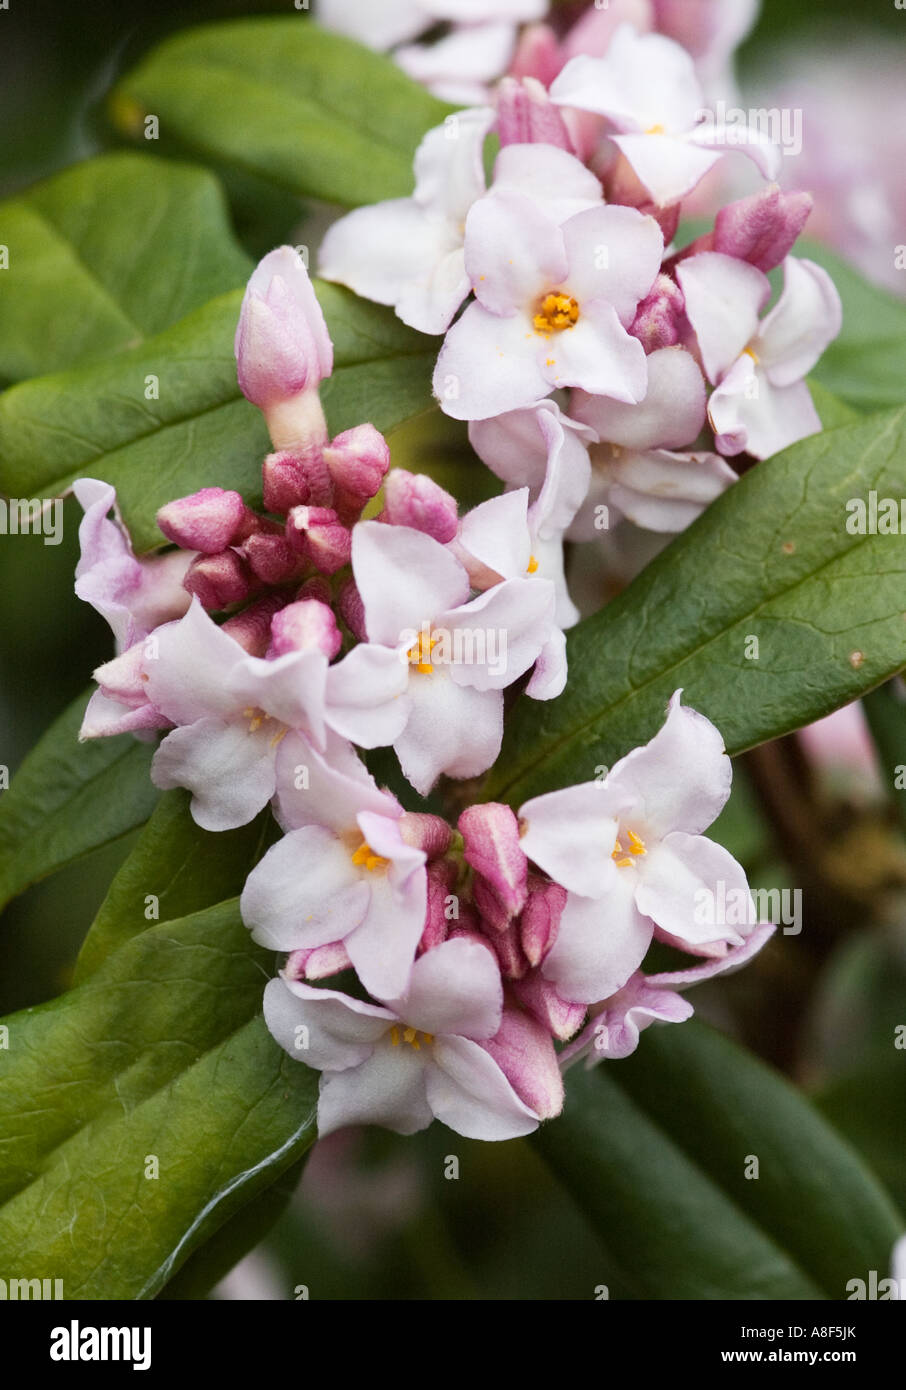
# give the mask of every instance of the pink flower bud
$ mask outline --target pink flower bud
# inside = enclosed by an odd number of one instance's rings
[[[331,607],[314,599],[291,602],[274,615],[271,626],[271,643],[267,654],[269,658],[276,658],[289,652],[318,649],[330,660],[337,655],[342,645],[342,639]]]
[[[345,944],[341,941],[310,949],[302,949],[292,952],[287,959],[285,970],[288,979],[299,981],[323,979],[351,968],[351,962],[345,948]]]
[[[452,837],[452,831],[449,825],[442,817],[428,813],[404,812],[399,822],[399,831],[404,842],[412,847],[423,851],[429,861],[436,859],[445,854],[449,848]]]
[[[457,534],[458,524],[458,508],[456,500],[427,475],[415,475],[401,469],[393,469],[387,476],[384,489],[385,505],[380,519],[391,524],[407,526],[425,533],[442,544],[452,541]]]
[[[544,86],[534,76],[524,76],[520,81],[511,76],[503,78],[499,84],[497,126],[501,147],[512,144],[546,143],[557,147],[571,154],[575,153],[564,119],[558,108],[551,101]]]
[[[772,185],[755,194],[732,203],[721,209],[716,216],[711,249],[747,261],[765,273],[782,263],[803,229],[813,206],[812,196],[806,192],[782,193],[777,185]]]
[[[505,980],[520,980],[526,975],[530,967],[521,947],[517,925],[512,922],[501,930],[492,925],[486,935],[497,957],[501,974]]]
[[[427,904],[425,922],[418,948],[419,955],[437,945],[441,945],[447,937],[451,923],[447,916],[447,901],[454,885],[456,876],[455,866],[449,860],[437,859],[427,865]]]
[[[533,970],[524,979],[514,982],[512,986],[513,993],[523,1005],[552,1036],[563,1042],[574,1036],[582,1024],[587,1010],[585,1005],[573,1003],[562,999],[551,982],[545,979],[539,970]]]
[[[337,505],[349,510],[352,516],[358,516],[365,502],[377,494],[390,467],[390,450],[382,434],[371,423],[364,423],[346,431],[334,438],[324,451],[325,462],[338,495]]]
[[[527,959],[532,966],[538,966],[553,946],[557,936],[560,921],[568,896],[566,890],[559,885],[530,873],[528,883],[529,896],[520,918],[519,927],[521,945]]]
[[[668,275],[661,273],[657,277],[651,291],[640,303],[629,332],[641,342],[647,355],[663,347],[674,346],[682,340],[685,303],[683,294],[676,282]]]
[[[219,611],[241,602],[250,596],[253,586],[253,577],[247,565],[237,552],[231,549],[227,549],[215,555],[204,555],[193,561],[183,581],[185,587],[190,594],[196,595],[204,608],[209,611]]]
[[[564,60],[556,33],[546,24],[532,24],[524,28],[510,67],[510,74],[514,77],[533,77],[548,88],[562,68]]]
[[[271,252],[262,259],[250,278],[242,304],[234,344],[240,388],[249,400],[265,410],[305,391],[316,389],[322,379],[330,375],[333,364],[333,349],[324,318],[302,259],[290,246],[284,246]]]
[[[300,553],[322,574],[333,574],[349,562],[351,550],[351,531],[341,524],[334,509],[298,506],[291,509],[286,524],[286,535],[291,545]]]
[[[364,605],[355,580],[351,577],[341,584],[336,603],[337,611],[351,633],[360,641],[367,641]]]
[[[239,613],[227,619],[222,625],[222,631],[226,632],[245,650],[251,655],[264,658],[269,646],[272,617],[280,610],[284,603],[284,598],[278,595],[268,595],[249,606]]]
[[[521,847],[517,817],[510,807],[496,802],[468,807],[459,818],[458,827],[463,836],[465,859],[484,880],[505,913],[511,917],[521,912],[526,902],[528,862]]]
[[[258,534],[250,536],[241,547],[241,553],[247,562],[253,574],[264,584],[277,585],[289,582],[303,570],[305,564],[283,534]]]
[[[534,1018],[508,1002],[504,1008],[500,1027],[494,1037],[482,1044],[504,1073],[517,1094],[542,1120],[553,1118],[561,1112],[564,1100],[563,1083],[557,1057],[550,1034]]]
[[[296,601],[312,599],[331,607],[333,603],[332,588],[329,580],[322,576],[318,575],[309,578],[302,584],[294,596]]]
[[[196,550],[206,554],[215,554],[227,548],[233,541],[245,522],[248,509],[240,494],[235,491],[226,491],[218,487],[208,487],[188,496],[172,501],[158,510],[157,517],[158,526],[167,539],[185,549]]]
[[[333,499],[333,490],[322,447],[317,443],[298,450],[284,450],[267,455],[262,465],[263,495],[265,510],[284,516],[295,505],[329,506]]]
[[[137,708],[148,703],[144,665],[149,650],[148,639],[136,643],[118,656],[94,670],[94,678],[106,697],[132,708]]]

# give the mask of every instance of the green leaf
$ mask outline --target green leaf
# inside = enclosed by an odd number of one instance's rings
[[[861,420],[806,439],[750,470],[647,567],[622,595],[568,634],[569,680],[565,694],[546,705],[522,699],[509,717],[503,751],[486,784],[485,796],[517,804],[540,792],[582,781],[655,734],[672,692],[683,687],[685,701],[716,723],[731,755],[813,721],[877,685],[906,664],[906,535],[850,535],[846,503],[875,489],[882,498],[906,496],[906,410]],[[759,639],[757,660],[745,654],[750,637]]]
[[[0,1054],[4,1077],[0,1107],[3,1159],[0,1175],[0,1246],[13,1267],[63,1279],[66,1299],[153,1298],[195,1249],[302,1156],[315,1138],[316,1074],[287,1056],[270,1037],[259,1014],[264,978],[272,973],[272,957],[253,947],[233,901],[141,932],[106,961],[85,983],[57,1001],[8,1017],[9,1047]],[[147,1176],[151,1157],[157,1158],[159,1177]]]
[[[0,378],[15,380],[59,370],[141,342],[216,296],[245,282],[251,264],[233,237],[221,188],[209,172],[133,153],[116,153],[85,161],[0,204],[0,239],[9,250],[9,269],[3,272],[3,293],[0,297]]]
[[[52,872],[140,826],[150,815],[158,794],[148,778],[152,748],[127,735],[81,743],[77,739],[87,699],[83,694],[54,722],[11,779],[9,790],[0,796],[0,905]]]
[[[629,1296],[658,1299],[844,1299],[846,1281],[871,1268],[884,1268],[902,1224],[893,1204],[857,1156],[781,1076],[719,1034],[694,1021],[677,1028],[649,1029],[632,1058],[569,1074],[567,1107],[561,1118],[542,1128],[533,1141],[582,1207],[605,1245],[626,1272],[624,1282]],[[746,1175],[752,1156],[758,1159],[758,1178]]]
[[[162,794],[134,849],[116,875],[83,944],[76,967],[75,983],[80,983],[115,950],[156,921],[164,922],[192,914],[240,893],[247,876],[258,859],[271,825],[268,811],[249,824],[228,832],[214,833],[201,829],[191,817],[189,793],[179,789]],[[149,893],[155,899],[150,909],[158,915],[149,919],[146,915]]]
[[[111,118],[124,134],[142,139],[146,115],[158,116],[162,141],[172,140],[203,159],[213,158],[266,177],[291,191],[351,207],[411,193],[413,183],[411,158],[425,131],[441,123],[451,110],[402,73],[390,59],[298,17],[249,19],[191,29],[166,40],[119,83],[111,99]]]
[[[819,1109],[860,1151],[897,1200],[904,1217],[900,1220],[899,1235],[906,1225],[906,1052],[891,1048],[885,1057],[874,1057],[870,1065],[854,1068],[824,1086],[814,1098]],[[874,1266],[882,1277],[887,1276],[890,1252]],[[863,1270],[857,1270],[853,1275],[864,1277]]]
[[[817,243],[803,242],[796,249],[796,254],[816,261],[829,272],[840,294],[843,306],[843,325],[839,337],[827,347],[813,370],[813,377],[839,397],[863,409],[878,409],[902,404],[906,371],[906,303],[864,279],[860,273],[829,249]]]
[[[0,396],[0,490],[19,497],[55,496],[80,476],[96,476],[114,485],[137,552],[162,544],[155,518],[158,508],[171,499],[213,484],[239,490],[252,502],[260,501],[260,463],[270,447],[263,417],[239,392],[232,344],[242,293],[237,291],[214,300],[139,347],[96,364],[19,384]],[[386,433],[432,405],[430,382],[435,353],[432,342],[402,325],[389,310],[357,299],[346,290],[315,281],[334,344],[335,371],[321,392],[331,429],[335,433],[368,419]],[[160,399],[145,399],[146,377],[156,377]]]

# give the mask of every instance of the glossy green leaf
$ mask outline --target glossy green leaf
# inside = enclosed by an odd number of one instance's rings
[[[451,110],[411,80],[388,58],[320,28],[301,14],[286,18],[248,19],[206,26],[178,34],[154,49],[114,90],[110,106],[113,121],[125,134],[142,139],[149,114],[158,117],[162,144],[172,139],[201,158],[213,158],[263,176],[294,192],[351,207],[411,193],[412,157],[422,136]]]
[[[239,393],[232,343],[242,295],[238,290],[214,300],[139,347],[93,365],[19,384],[0,396],[0,489],[16,497],[55,495],[81,476],[98,477],[113,484],[136,550],[143,551],[163,543],[154,518],[159,507],[171,499],[212,484],[239,490],[252,502],[260,499],[260,462],[270,447],[262,415]],[[369,419],[385,433],[432,405],[430,381],[435,354],[432,342],[402,325],[389,310],[360,300],[339,287],[315,282],[335,347],[335,371],[321,393],[333,433]],[[148,389],[159,398],[146,399]]]
[[[148,776],[152,748],[127,735],[79,744],[77,736],[87,701],[84,695],[75,700],[51,726],[11,778],[9,790],[0,795],[0,906],[50,873],[140,826],[149,817],[158,795]]]
[[[561,1118],[541,1129],[533,1141],[582,1206],[605,1246],[625,1272],[625,1292],[634,1297],[661,1299],[844,1299],[846,1281],[871,1268],[884,1268],[901,1223],[893,1203],[853,1150],[782,1077],[723,1036],[694,1021],[681,1026],[648,1030],[633,1058],[569,1072],[567,1108]]]
[[[164,792],[133,850],[116,875],[83,944],[76,967],[75,982],[80,983],[116,949],[157,921],[168,921],[194,913],[240,893],[247,876],[258,859],[272,823],[268,811],[239,829],[217,833],[202,830],[194,821],[189,810],[190,796],[183,789]]]
[[[891,1048],[884,1057],[875,1057],[870,1064],[853,1068],[824,1085],[815,1096],[815,1103],[828,1120],[856,1146],[897,1200],[902,1214],[898,1235],[906,1229],[906,1051]],[[873,1266],[882,1278],[888,1274],[890,1261],[888,1256]],[[864,1270],[854,1271],[854,1277],[865,1277]],[[906,1015],[901,1013],[901,1020],[906,1024]]]
[[[519,803],[540,792],[582,781],[655,734],[673,691],[683,687],[685,701],[716,723],[731,754],[798,728],[871,689],[906,664],[906,535],[851,535],[847,502],[854,498],[906,496],[906,410],[870,417],[809,438],[751,469],[678,538],[611,604],[573,629],[568,638],[569,680],[565,694],[547,705],[522,699],[509,719],[503,751],[485,786],[486,797]]]
[[[903,772],[906,767],[906,688],[901,680],[895,680],[872,692],[864,699],[863,706],[877,754],[882,783],[896,809],[901,827],[906,831],[906,789]]]
[[[194,915],[150,927],[113,954],[87,981],[61,999],[7,1018],[9,1047],[1,1052],[0,1131],[4,1136],[0,1194],[0,1246],[11,1267],[62,1279],[67,1300],[154,1297],[198,1246],[300,1158],[315,1137],[316,1074],[288,1057],[271,1039],[259,1014],[263,981],[272,970],[273,958],[253,947],[234,900]]]
[[[85,161],[0,204],[0,240],[9,250],[0,301],[0,378],[15,380],[59,370],[120,349],[135,346],[218,295],[243,283],[251,269],[250,261],[233,237],[221,188],[208,171],[132,153],[115,153]]]

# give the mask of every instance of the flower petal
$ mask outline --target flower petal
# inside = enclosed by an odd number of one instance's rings
[[[184,787],[192,792],[191,813],[197,824],[206,830],[219,831],[236,828],[251,821],[273,796],[276,784],[275,754],[266,728],[250,734],[245,721],[228,721],[210,716],[175,729],[164,738],[152,760],[151,775],[154,785],[162,789]]]
[[[462,315],[449,329],[435,367],[432,388],[446,414],[458,419],[479,420],[520,408],[547,394],[551,388],[548,376],[542,369],[538,348],[538,339],[528,314],[522,313],[506,318],[494,315],[477,302],[468,305]]]
[[[523,804],[518,813],[523,830],[521,842],[524,853],[553,879],[572,892],[595,898],[602,896],[612,887],[617,871],[611,855],[617,836],[621,807],[609,796],[605,785],[598,782],[588,782],[535,797]]]
[[[488,1140],[502,1140],[522,1136],[534,1131],[538,1125],[538,1117],[518,1096],[498,1065],[481,1045],[463,1037],[439,1037],[432,1050],[432,1063],[426,1071],[427,1098],[435,1117],[464,1137]]]
[[[410,706],[405,694],[409,679],[407,666],[394,649],[361,642],[350,650],[345,658],[328,669],[326,679],[327,721],[336,732],[363,748],[369,749],[392,744],[405,726]]]
[[[830,342],[839,334],[842,323],[842,306],[838,292],[827,272],[812,261],[787,257],[784,263],[784,289],[776,304],[762,322],[755,347],[761,365],[773,387],[786,387],[798,382],[810,372]]]
[[[500,1026],[503,1003],[503,993],[499,970],[491,949],[479,941],[462,937],[455,937],[423,953],[413,966],[407,994],[389,1004],[408,1024],[433,1034],[455,1034],[479,1040],[492,1037]]]
[[[647,388],[647,360],[640,342],[626,332],[612,306],[601,299],[586,304],[577,323],[571,328],[549,338],[537,352],[537,361],[550,389],[565,386],[578,387],[593,394],[611,396],[620,401],[637,402],[644,398]]]
[[[403,1134],[411,1134],[427,1127],[434,1116],[426,1096],[426,1076],[425,1049],[418,1053],[408,1045],[393,1046],[389,1040],[382,1039],[368,1058],[359,1065],[342,1071],[326,1071],[322,1073],[318,1111],[318,1129],[320,1137],[350,1125],[375,1124]]]
[[[720,253],[702,252],[678,263],[676,274],[686,302],[686,312],[697,337],[707,375],[714,384],[720,381],[756,334],[759,314],[770,296],[770,283],[764,273],[748,263]]]
[[[674,831],[650,849],[638,867],[639,880],[636,901],[640,911],[651,917],[658,927],[678,940],[694,946],[721,940],[740,946],[744,939],[734,927],[714,920],[715,914],[701,911],[703,905],[719,901],[720,883],[727,894],[739,892],[749,897],[748,885],[743,869],[725,848],[703,836]]]
[[[671,699],[664,725],[646,745],[635,749],[614,765],[606,780],[605,789],[611,798],[633,812],[653,836],[662,836],[673,830],[681,829],[695,835],[708,827],[717,817],[729,797],[733,769],[718,730],[706,717],[680,702],[681,691],[677,691]]]
[[[431,675],[416,673],[410,681],[409,691],[412,707],[406,727],[394,744],[404,774],[420,795],[425,796],[441,774],[463,778],[479,775],[490,767],[500,750],[503,730],[503,696],[499,690],[482,691],[453,683],[444,667],[436,667]]]
[[[494,190],[472,206],[466,221],[465,244],[465,264],[472,286],[481,305],[493,314],[508,317],[525,310],[549,287],[557,286],[567,277],[568,263],[563,234],[552,217],[531,198],[509,190]]]
[[[570,408],[577,419],[594,429],[600,440],[636,451],[680,448],[694,441],[705,422],[705,386],[700,369],[691,354],[681,347],[665,347],[652,352],[647,359],[647,390],[642,402],[631,404],[579,391],[573,393]]]
[[[268,982],[264,991],[264,1014],[267,1027],[278,1043],[295,1059],[315,1068],[341,1071],[357,1065],[371,1055],[375,1044],[394,1021],[394,1016],[387,1009],[360,1001],[339,992],[277,977]]]
[[[562,999],[580,1003],[589,1003],[608,998],[624,985],[643,960],[652,939],[654,923],[637,908],[635,897],[636,879],[634,870],[618,871],[615,886],[603,898],[591,899],[570,893],[560,921],[557,939],[541,967],[543,977],[552,982]]]
[[[352,565],[356,583],[364,605],[366,626],[370,640],[397,649],[406,630],[418,630],[424,621],[430,621],[438,614],[465,603],[470,591],[468,575],[457,559],[442,545],[429,536],[408,527],[365,521],[355,525],[352,538]]]
[[[332,832],[319,826],[307,826],[286,835],[272,847],[250,873],[240,898],[240,911],[256,942],[279,952],[306,949],[342,940],[366,918],[371,898],[371,886],[352,862],[351,853]]]
[[[565,223],[562,230],[569,261],[568,290],[579,302],[581,312],[586,311],[589,300],[604,300],[613,307],[623,327],[627,328],[633,323],[638,303],[651,289],[660,268],[664,245],[662,231],[655,220],[633,208],[616,205],[607,205],[578,214]]]

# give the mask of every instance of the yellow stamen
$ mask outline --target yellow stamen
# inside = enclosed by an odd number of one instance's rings
[[[545,294],[539,302],[538,312],[534,315],[533,322],[535,330],[541,334],[547,335],[572,328],[578,320],[580,315],[579,306],[576,300],[567,294],[555,290]]]
[[[408,651],[408,660],[421,674],[432,674],[434,667],[430,660],[431,654],[440,639],[422,631],[419,635],[417,640]]]
[[[539,562],[535,556],[531,554],[527,568],[527,573],[532,574],[536,573],[539,567]]]
[[[753,362],[756,366],[760,364],[760,359],[750,346],[744,349],[744,355],[749,355]]]
[[[650,135],[661,134],[665,133],[664,127],[662,123],[657,123],[646,129],[645,133]]]
[[[632,830],[627,831],[629,842],[628,854],[624,849],[618,837],[615,842],[615,846],[611,853],[618,867],[633,867],[634,857],[645,855],[647,851],[643,840]]]
[[[352,863],[359,867],[364,866],[368,872],[372,872],[379,867],[387,867],[391,861],[374,853],[374,852],[364,839],[361,844],[352,855]]]
[[[402,1041],[412,1046],[415,1051],[421,1051],[421,1044],[420,1037],[428,1046],[434,1043],[434,1034],[427,1032],[420,1032],[413,1027],[406,1024],[402,1029]],[[391,1041],[393,1046],[401,1045],[401,1031],[399,1026],[393,1025],[390,1030]]]

